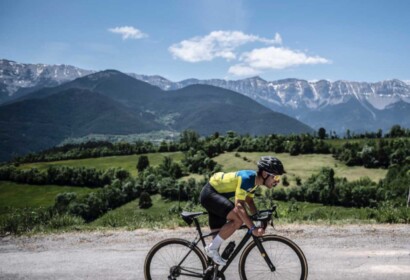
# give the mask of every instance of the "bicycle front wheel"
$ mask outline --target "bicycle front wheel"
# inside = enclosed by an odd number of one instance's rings
[[[239,261],[239,273],[242,280],[248,280],[265,279],[263,280],[273,279],[306,280],[308,273],[308,267],[306,259],[301,249],[292,241],[282,236],[268,235],[269,236],[264,236],[259,239],[267,255],[275,267],[275,271],[271,271],[266,261],[263,257],[255,242],[251,242],[244,250]]]
[[[190,279],[197,278],[201,279],[203,277],[203,273],[206,268],[206,258],[197,246],[192,247],[191,243],[187,240],[172,238],[174,239],[168,239],[158,243],[151,249],[146,258],[144,266],[144,275],[146,280],[183,279]]]

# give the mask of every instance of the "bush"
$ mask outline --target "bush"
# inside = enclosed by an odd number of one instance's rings
[[[272,198],[278,200],[286,201],[287,199],[287,195],[286,191],[282,188],[276,188],[278,189],[274,189],[272,193]]]
[[[7,233],[18,234],[26,232],[32,232],[36,228],[44,227],[51,218],[52,217],[52,213],[51,209],[45,208],[32,209],[30,208],[26,208],[22,209],[13,209],[12,212],[1,217],[0,222],[0,233],[3,234]]]
[[[152,201],[150,196],[149,193],[145,192],[142,192],[140,196],[139,203],[139,208],[143,209],[147,209],[151,207],[152,205]]]
[[[138,160],[137,167],[136,165],[138,172],[142,172],[143,171],[147,168],[148,168],[150,164],[149,165],[149,160],[147,156],[143,155],[141,155]]]
[[[72,226],[76,225],[80,225],[84,224],[84,220],[81,218],[77,216],[67,215],[69,214],[65,214],[61,215],[56,215],[52,217],[48,223],[48,227],[52,229],[57,229]]]
[[[54,209],[58,212],[56,213],[61,213],[66,212],[69,205],[69,204],[77,198],[77,194],[76,193],[68,192],[64,192],[66,193],[61,193],[56,196],[55,200]]]
[[[9,213],[1,217],[0,222],[0,234],[7,234],[5,233],[18,234],[32,232],[39,230],[56,229],[76,225],[80,225],[84,223],[84,220],[79,217],[74,216],[66,214],[58,214],[54,213],[52,208],[39,208],[35,209],[27,208],[22,209],[14,209]]]
[[[289,182],[287,176],[285,175],[283,176],[282,177],[282,185],[286,187],[289,186]]]

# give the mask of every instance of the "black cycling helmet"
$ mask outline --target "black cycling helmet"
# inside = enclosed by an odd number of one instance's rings
[[[257,165],[259,169],[259,170],[263,170],[271,174],[277,175],[281,175],[285,173],[287,173],[286,172],[281,161],[275,157],[269,156],[262,156],[258,162]]]

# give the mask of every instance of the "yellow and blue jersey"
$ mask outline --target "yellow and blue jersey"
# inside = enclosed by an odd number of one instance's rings
[[[209,182],[216,191],[220,194],[228,198],[235,196],[235,199],[240,200],[245,200],[247,196],[253,198],[255,192],[258,186],[255,186],[256,172],[252,170],[240,170],[242,171],[225,173],[221,172],[216,173],[211,177]]]

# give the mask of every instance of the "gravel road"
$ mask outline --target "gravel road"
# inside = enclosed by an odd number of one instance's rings
[[[8,236],[0,239],[0,279],[102,279],[143,279],[143,265],[146,254],[155,243],[165,238],[174,237],[193,239],[195,231],[192,227],[172,230],[152,230],[118,231],[55,234],[51,235],[40,235],[29,237],[16,237]],[[279,225],[275,230],[271,228],[268,232],[285,236],[296,242],[303,250],[307,258],[309,266],[309,279],[365,279],[380,280],[385,279],[406,280],[410,279],[410,225],[353,225],[337,226],[303,225]],[[229,268],[226,275],[228,279],[237,279],[237,259],[235,265]],[[241,238],[242,233],[235,233],[234,239]]]

